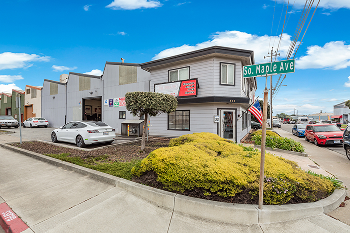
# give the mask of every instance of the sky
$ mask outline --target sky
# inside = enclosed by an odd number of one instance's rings
[[[216,45],[244,49],[253,50],[256,64],[270,62],[264,58],[272,48],[280,54],[276,60],[286,60],[291,43],[297,34],[306,0],[285,0],[248,0],[244,1],[232,0],[179,0],[59,0],[0,0],[0,66],[0,92],[9,92],[13,89],[25,89],[25,85],[42,86],[44,79],[59,81],[60,74],[72,72],[101,75],[106,61],[119,63],[123,57],[127,63],[140,63]],[[287,75],[273,98],[273,113],[302,114],[310,114],[322,112],[333,112],[333,105],[349,100],[350,82],[350,35],[348,23],[350,12],[350,0],[321,0],[314,14],[318,0],[314,0],[312,7],[302,29],[293,53],[296,59],[295,72]],[[262,99],[266,81],[265,77],[257,77],[258,87],[255,95]],[[274,89],[279,78],[276,74],[273,78]]]

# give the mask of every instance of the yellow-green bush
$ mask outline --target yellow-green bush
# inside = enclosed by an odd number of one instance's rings
[[[276,133],[270,130],[266,130],[266,136],[280,137],[281,136]],[[261,136],[262,134],[262,130],[258,130],[254,132],[253,131],[252,136],[259,135]]]
[[[182,192],[196,188],[202,188],[204,195],[217,194],[224,197],[233,196],[245,189],[249,189],[252,196],[258,195],[258,183],[260,171],[260,152],[245,148],[221,138],[214,134],[206,133],[185,135],[171,141],[171,145],[167,148],[161,148],[152,152],[136,166],[131,170],[134,175],[139,176],[148,171],[154,171],[158,177],[158,181],[162,183],[166,189],[173,191],[178,191]],[[294,197],[300,198],[306,202],[317,200],[321,194],[327,195],[334,191],[334,187],[331,181],[323,179],[319,177],[310,175],[298,168],[296,163],[274,156],[270,154],[266,154],[265,161],[265,181],[264,200],[266,204],[282,204],[287,202]]]

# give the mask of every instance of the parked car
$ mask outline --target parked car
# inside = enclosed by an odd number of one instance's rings
[[[273,127],[281,128],[281,125],[279,120],[273,120],[272,125],[273,123]]]
[[[341,145],[343,142],[343,131],[336,126],[332,124],[315,124],[313,125],[308,125],[306,126],[305,135],[305,140],[308,141],[312,142],[316,145]]]
[[[295,120],[291,120],[290,119],[289,124],[295,124],[297,122]]]
[[[49,123],[48,122],[45,118],[39,118],[35,117],[33,118],[29,118],[23,122],[23,126],[26,127],[30,127],[30,128],[34,127],[38,127],[42,126],[46,128],[47,128]]]
[[[345,150],[347,158],[350,160],[350,129],[349,125],[348,125],[344,132],[343,137],[343,146]]]
[[[0,128],[2,127],[6,127],[8,128],[13,127],[18,128],[19,126],[19,122],[11,116],[7,115],[2,115],[4,116],[0,116]]]
[[[84,146],[96,143],[106,143],[110,144],[114,141],[116,136],[115,133],[115,129],[105,123],[101,122],[89,121],[72,121],[57,129],[53,130],[51,134],[51,138],[52,142],[57,142],[59,141],[73,143],[80,147],[86,147]]]
[[[306,124],[295,124],[292,129],[292,134],[299,137],[304,137],[305,135]]]
[[[251,128],[254,129],[260,129],[261,128],[261,124],[257,122],[253,121],[251,121]]]

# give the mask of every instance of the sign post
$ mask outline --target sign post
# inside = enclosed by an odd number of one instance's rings
[[[243,67],[243,77],[245,78],[266,76],[266,83],[267,81],[267,76],[270,75],[271,77],[271,94],[272,92],[272,75],[278,74],[293,73],[295,72],[295,59],[280,61],[261,64],[249,65]],[[261,156],[260,169],[259,192],[259,209],[262,209],[263,203],[263,198],[264,176],[264,168],[265,154],[266,132],[267,112],[268,94],[268,90],[266,86],[264,92],[263,115],[262,131],[261,148]],[[271,113],[271,128],[272,126],[272,101],[271,103],[270,109]],[[271,95],[271,101],[272,99],[272,93]],[[271,52],[271,57],[273,56]]]
[[[21,100],[20,95],[16,97],[16,106],[19,110],[19,115],[18,113],[19,118],[18,116],[19,121],[20,135],[20,144],[22,144],[22,140],[21,127]]]

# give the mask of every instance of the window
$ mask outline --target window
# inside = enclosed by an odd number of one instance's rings
[[[26,90],[26,94],[30,94],[30,88],[29,88],[27,89]]]
[[[229,85],[235,85],[235,75],[234,77],[235,69],[235,65],[233,64],[221,63],[221,79],[220,84]]]
[[[172,70],[169,71],[169,82],[173,82],[176,81],[185,80],[189,79],[190,75],[189,77],[189,67],[185,67],[185,68],[176,69]]]
[[[126,119],[126,111],[119,111],[119,119]]]
[[[31,94],[31,98],[36,98],[37,96],[37,90],[36,89],[32,89]],[[30,90],[30,89],[29,88],[29,90]]]
[[[190,130],[190,111],[188,110],[180,110],[168,114],[168,130]]]
[[[7,103],[7,97],[8,96],[4,95],[4,103]]]
[[[247,112],[242,112],[242,130],[243,130],[247,128],[247,117],[248,119],[247,115],[248,116]]]

